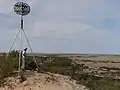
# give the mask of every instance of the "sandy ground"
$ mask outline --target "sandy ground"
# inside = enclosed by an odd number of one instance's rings
[[[108,55],[92,55],[94,56],[91,55],[87,56],[89,55],[85,55],[83,56],[77,57],[77,61],[76,62],[80,64],[85,64],[85,65],[90,67],[88,68],[92,68],[95,69],[96,68],[97,69],[101,67],[108,67],[112,68],[110,67],[115,68],[120,68],[120,56],[110,55],[112,56]]]
[[[76,81],[71,79],[70,77],[61,75],[53,74],[50,73],[48,74],[34,73],[36,74],[30,74],[26,75],[28,74],[25,75],[26,79],[24,82],[20,83],[18,77],[12,77],[6,78],[6,83],[5,81],[6,86],[5,87],[1,87],[0,90],[89,90],[85,88],[87,87],[77,84],[76,85]]]

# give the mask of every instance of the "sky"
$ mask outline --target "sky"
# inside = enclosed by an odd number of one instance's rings
[[[120,35],[120,0],[0,0],[0,43],[0,51],[3,52],[8,52],[14,39],[17,33],[20,28],[20,16],[15,13],[13,9],[14,4],[22,1],[28,3],[31,7],[31,13],[28,15],[24,17],[24,29],[29,39],[33,52],[41,52],[64,53],[68,53],[66,52],[73,53],[106,53],[119,54],[120,52],[120,39],[119,41]],[[19,49],[20,43],[19,37],[12,49]],[[23,35],[22,48],[27,47],[29,48],[24,36]]]

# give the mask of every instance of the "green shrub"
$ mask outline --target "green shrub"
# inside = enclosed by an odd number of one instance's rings
[[[1,56],[0,59],[0,78],[4,78],[3,77],[8,75],[9,73],[13,71],[13,68],[9,61],[5,59],[6,58]]]
[[[15,70],[17,70],[19,66],[19,52],[16,50],[14,50],[10,52],[7,60],[8,60],[14,69]]]
[[[0,56],[0,78],[2,78],[9,75],[9,74],[13,72],[13,70],[17,70],[18,66],[18,57],[19,55],[17,51],[14,50],[10,52],[8,57],[6,59],[6,56]]]

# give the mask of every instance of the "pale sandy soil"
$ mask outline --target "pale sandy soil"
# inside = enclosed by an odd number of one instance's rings
[[[12,77],[6,78],[7,81],[5,82],[6,86],[5,87],[1,87],[0,90],[89,90],[85,88],[87,87],[77,84],[76,85],[76,81],[71,79],[70,77],[61,75],[53,74],[46,74],[36,73],[32,74],[31,75],[29,74],[24,76],[28,79],[24,81],[25,82],[20,83],[18,77]]]
[[[120,56],[114,56],[116,55],[110,56],[106,56],[108,55],[103,56],[105,55],[101,56],[97,55],[92,57],[93,56],[89,56],[85,55],[87,56],[84,55],[82,58],[82,56],[77,58],[77,63],[82,64],[86,64],[84,65],[89,66],[89,68],[97,69],[101,67],[105,67],[116,68],[120,68]]]

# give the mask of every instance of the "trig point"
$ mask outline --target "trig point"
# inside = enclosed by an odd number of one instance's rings
[[[25,69],[25,64],[27,61],[26,57],[26,53],[28,48],[27,47],[23,47],[23,40],[22,39],[25,39],[27,42],[29,48],[32,54],[33,52],[31,46],[29,42],[29,40],[25,32],[24,27],[24,16],[28,15],[30,12],[30,7],[27,3],[23,2],[17,2],[14,6],[14,11],[18,16],[19,14],[21,18],[20,23],[20,27],[16,36],[13,42],[9,51],[10,52],[12,49],[19,35],[20,40],[18,41],[20,41],[19,50],[19,63],[18,72],[24,71]],[[32,55],[37,67],[38,69],[39,67],[38,66],[34,55]],[[7,58],[9,56],[9,52],[8,54],[6,57]],[[24,38],[23,37],[24,34]]]
[[[15,13],[21,16],[21,20],[20,31],[21,34],[20,39],[20,48],[19,52],[20,50],[19,55],[19,66],[18,70],[20,71],[21,69],[24,70],[25,68],[25,54],[27,50],[28,49],[24,49],[24,51],[22,51],[22,31],[25,35],[26,36],[25,32],[24,29],[23,25],[24,27],[23,23],[24,19],[22,18],[30,13],[30,7],[27,3],[21,2],[17,2],[14,6],[14,12],[17,12]],[[28,41],[27,37],[26,37],[27,41]]]

